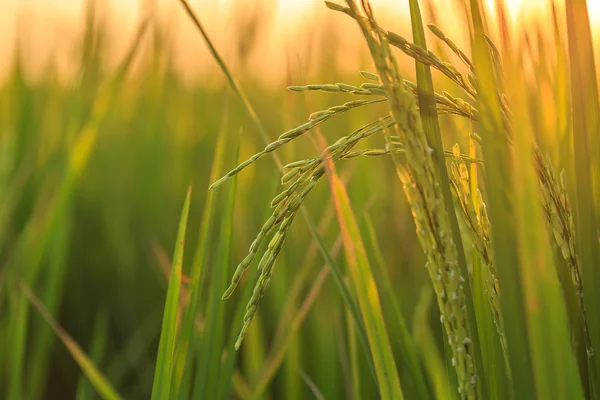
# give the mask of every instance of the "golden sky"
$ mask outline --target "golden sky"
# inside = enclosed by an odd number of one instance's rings
[[[261,3],[269,25],[259,39],[260,47],[255,53],[253,66],[265,74],[277,74],[277,60],[282,58],[282,48],[287,53],[294,53],[294,48],[315,35],[324,20],[344,33],[338,39],[341,51],[353,51],[356,44],[355,28],[350,21],[326,9],[322,0],[189,0],[200,16],[208,31],[225,58],[233,59],[233,49],[240,38],[235,29],[237,20]],[[6,73],[13,59],[17,29],[22,33],[23,51],[31,63],[32,74],[43,69],[54,55],[60,70],[68,71],[73,64],[72,57],[76,52],[75,42],[81,37],[85,0],[0,0],[0,81]],[[171,28],[176,51],[175,56],[184,74],[193,75],[210,61],[197,34],[183,13],[177,0],[100,0],[110,27],[110,42],[114,50],[113,58],[117,60],[124,51],[141,13],[148,4],[155,4],[157,18]],[[377,17],[383,25],[410,37],[410,32],[402,21],[407,17],[408,0],[371,0]],[[522,17],[547,11],[550,0],[505,0],[516,28],[527,28]],[[445,17],[440,23],[444,31],[452,37],[454,30],[465,32],[465,28],[456,24],[450,15],[456,0],[435,0],[441,16]],[[600,0],[587,0],[592,24],[595,29],[600,26]],[[489,6],[493,6],[495,0],[484,0]],[[291,58],[295,54],[285,54]],[[461,37],[455,39],[460,43]]]

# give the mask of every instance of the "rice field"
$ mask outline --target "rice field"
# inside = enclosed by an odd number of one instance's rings
[[[410,8],[405,25],[391,26],[384,7],[361,0],[324,1],[325,18],[346,21],[359,51],[337,63],[336,40],[312,41],[317,57],[286,52],[286,85],[269,85],[253,76],[249,51],[263,36],[254,33],[269,18],[260,12],[250,15],[236,41],[238,61],[232,65],[204,22],[211,19],[185,0],[177,0],[183,20],[194,29],[193,44],[206,50],[215,69],[195,83],[181,78],[173,61],[173,45],[167,28],[152,11],[140,18],[116,67],[106,67],[107,32],[92,0],[85,6],[85,29],[75,51],[77,74],[66,83],[52,62],[36,80],[26,74],[28,60],[18,53],[0,90],[0,398],[9,399],[455,399],[600,399],[600,302],[600,106],[592,30],[586,0],[547,0],[548,11],[529,26],[515,26],[504,1],[452,0],[452,21],[431,1],[404,0]],[[325,29],[327,39],[345,34]],[[350,58],[357,70],[340,67]]]

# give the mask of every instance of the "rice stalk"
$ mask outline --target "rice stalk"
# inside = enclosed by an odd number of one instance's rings
[[[459,380],[459,390],[464,398],[477,398],[477,374],[472,352],[470,328],[468,322],[463,281],[459,268],[456,246],[452,238],[449,218],[439,186],[440,179],[432,157],[432,150],[422,126],[420,117],[413,96],[408,94],[402,82],[395,59],[391,54],[387,37],[383,35],[375,20],[369,4],[362,2],[366,17],[360,16],[357,4],[352,0],[347,0],[348,8],[327,2],[328,7],[347,14],[357,21],[366,40],[388,99],[388,104],[396,124],[392,128],[405,144],[407,164],[403,165],[399,164],[397,170],[413,213],[419,239],[427,258],[427,267],[437,295],[438,304],[442,315],[441,320],[449,339],[453,357],[453,361]]]

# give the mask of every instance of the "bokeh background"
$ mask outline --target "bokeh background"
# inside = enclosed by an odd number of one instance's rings
[[[262,148],[261,139],[178,1],[2,0],[0,7],[0,329],[0,398],[66,398],[82,397],[79,368],[34,308],[24,312],[8,277],[14,270],[27,277],[29,285],[68,334],[93,357],[96,364],[127,399],[149,399],[170,265],[181,206],[188,186],[193,187],[184,269],[188,271],[200,228],[217,138],[226,137],[225,166],[233,166],[237,146],[243,160]],[[273,140],[281,133],[306,121],[309,113],[351,100],[348,96],[322,93],[299,94],[285,90],[286,86],[313,83],[361,83],[359,69],[372,70],[364,44],[353,21],[328,10],[320,0],[231,0],[227,1],[191,1],[212,40],[247,93]],[[279,258],[274,279],[240,355],[233,397],[242,397],[244,385],[253,388],[269,365],[269,353],[277,329],[293,336],[263,398],[308,398],[307,375],[327,399],[344,398],[349,380],[344,342],[345,310],[333,282],[327,281],[296,331],[290,327],[324,263],[303,219],[298,218]],[[427,316],[439,341],[435,309],[426,306],[428,279],[410,215],[390,158],[367,158],[341,162],[338,167],[362,225],[371,220],[378,240],[366,240],[373,263],[383,265],[387,275],[377,274],[377,280],[390,279],[396,289],[395,299],[382,298],[384,312],[393,319],[392,301],[397,301],[411,326],[414,318]],[[241,260],[268,215],[270,200],[276,192],[280,174],[268,156],[239,175],[235,207],[231,265],[219,264],[217,254],[221,215],[225,208],[227,189],[218,192],[207,266],[207,294],[215,268],[232,268]],[[149,30],[141,40],[133,66],[97,127],[97,138],[81,170],[73,174],[68,166],[79,138],[92,117],[94,101],[128,51],[141,18],[152,14]],[[550,46],[553,38],[542,21],[551,12],[546,1],[512,0],[508,2],[514,29],[527,31],[534,47]],[[434,23],[468,52],[468,25],[455,0],[422,1],[425,23]],[[325,181],[307,198],[307,207],[335,254],[339,231]],[[319,129],[329,143],[385,113],[385,106],[373,106],[342,116]],[[380,24],[410,39],[407,3],[401,0],[372,0]],[[279,151],[285,163],[317,154],[319,147],[311,135]],[[448,148],[467,128],[464,123],[446,116],[440,119]],[[594,32],[600,34],[600,2],[588,1]],[[414,77],[414,63],[399,54],[407,79]],[[438,74],[435,89],[460,93]],[[364,397],[375,394],[373,382],[365,378]],[[430,36],[431,47],[455,62]],[[235,297],[225,305],[229,317],[237,303]],[[200,319],[207,302],[206,293],[200,298]],[[383,147],[381,137],[370,139],[372,147]]]

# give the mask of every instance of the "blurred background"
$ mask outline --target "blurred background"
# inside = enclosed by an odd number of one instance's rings
[[[193,187],[184,269],[188,272],[199,234],[217,138],[225,137],[224,170],[234,165],[237,145],[244,160],[265,146],[179,1],[3,0],[0,5],[0,288],[0,398],[84,398],[79,368],[36,310],[23,307],[7,271],[21,275],[62,327],[87,353],[126,399],[149,399],[177,222],[188,185]],[[327,9],[320,0],[229,0],[225,1],[190,1],[215,45],[246,92],[273,140],[281,133],[305,122],[309,114],[352,99],[351,95],[289,92],[285,86],[337,82],[360,85],[359,69],[373,71],[363,42],[353,21]],[[277,263],[274,280],[240,353],[233,397],[243,397],[244,387],[255,387],[270,365],[269,352],[277,330],[292,335],[263,398],[308,398],[307,375],[327,399],[344,398],[350,381],[344,335],[345,309],[332,281],[327,280],[296,331],[291,326],[324,263],[304,221],[298,217]],[[352,205],[364,229],[371,220],[375,236],[365,234],[369,255],[389,275],[375,274],[378,280],[390,279],[396,290],[394,294],[410,326],[422,307],[437,340],[440,331],[434,307],[428,307],[428,277],[407,206],[390,158],[373,158],[341,161],[338,168],[347,185]],[[225,210],[227,189],[219,190],[206,267],[207,285],[200,299],[200,318],[204,312],[214,267],[232,268],[243,258],[269,212],[269,202],[276,193],[280,174],[269,156],[239,174],[236,195],[231,261],[226,267],[216,261],[221,217]],[[544,23],[551,11],[548,0],[509,0],[513,29],[525,31],[520,49],[543,51],[554,46],[555,38]],[[468,25],[458,0],[421,1],[425,23],[435,23],[468,54]],[[339,230],[325,181],[307,198],[307,208],[336,255]],[[95,114],[96,100],[130,50],[140,19],[150,14],[150,27],[141,39],[133,64],[100,118]],[[329,144],[352,130],[386,114],[385,105],[376,105],[343,115],[320,128]],[[407,1],[400,0],[372,0],[380,24],[411,40]],[[284,163],[319,154],[315,139],[310,135],[279,151]],[[466,137],[466,123],[451,117],[441,117],[446,148]],[[600,33],[600,2],[587,1],[595,35]],[[430,49],[459,66],[459,62],[430,35]],[[461,92],[436,73],[436,91]],[[414,62],[398,54],[408,80],[414,78]],[[365,378],[362,390],[366,398],[375,395],[373,381]],[[228,318],[237,304],[235,297],[225,303]],[[383,297],[384,312],[394,318],[390,300]],[[84,142],[90,123],[96,133],[91,143]],[[384,147],[383,137],[370,138],[371,147]],[[549,51],[548,70],[556,67]]]

